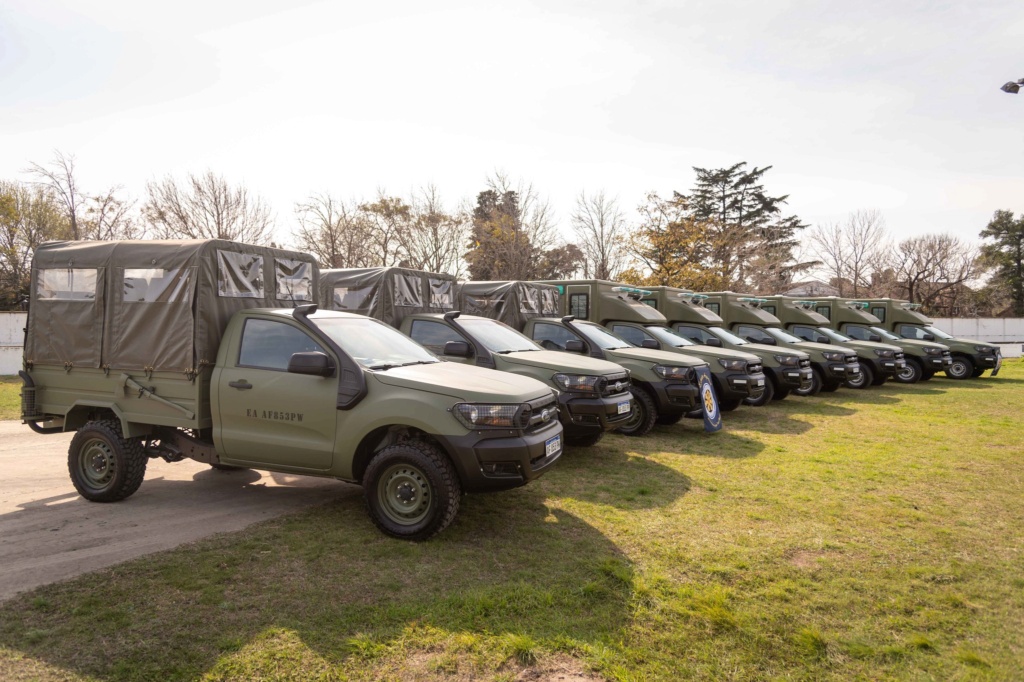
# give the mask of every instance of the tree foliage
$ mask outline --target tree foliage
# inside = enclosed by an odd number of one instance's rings
[[[849,214],[844,224],[838,222],[819,226],[810,232],[809,237],[812,249],[819,262],[819,267],[826,272],[830,282],[839,292],[840,296],[858,296],[871,294],[873,285],[872,274],[882,268],[887,254],[891,248],[888,243],[884,218],[878,210],[859,210]]]
[[[142,209],[145,217],[154,228],[158,237],[164,239],[223,239],[259,245],[265,245],[271,242],[274,219],[269,205],[242,185],[232,186],[224,177],[208,171],[200,175],[189,174],[182,183],[168,175],[163,180],[147,182],[147,198]]]
[[[979,235],[983,240],[993,240],[982,245],[980,250],[983,263],[993,269],[991,286],[1006,291],[1011,304],[1013,315],[1024,316],[1024,214],[1015,219],[1011,210],[997,210],[989,223]]]
[[[626,220],[615,199],[607,197],[602,190],[588,197],[584,191],[577,196],[575,209],[571,217],[572,230],[577,239],[577,248],[580,252],[577,260],[582,263],[582,273],[584,277],[609,280],[622,271],[626,256],[625,248]]]
[[[62,204],[47,187],[0,180],[0,309],[17,309],[29,292],[31,261],[36,247],[43,242],[65,236],[69,228]]]

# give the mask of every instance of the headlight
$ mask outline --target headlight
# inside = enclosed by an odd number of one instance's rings
[[[557,386],[564,391],[573,392],[596,392],[598,382],[601,377],[590,375],[581,375],[560,373],[553,375],[552,379]]]
[[[521,404],[480,404],[460,403],[454,407],[453,414],[463,425],[470,429],[477,429],[483,427],[508,428],[517,428],[515,417],[521,408]]]
[[[747,369],[747,364],[745,360],[739,359],[729,359],[721,358],[717,360],[722,367],[728,370],[741,371],[745,372]]]
[[[670,379],[688,381],[695,384],[696,372],[693,368],[687,367],[673,366],[655,365],[652,370],[659,376],[664,379]]]
[[[927,346],[922,350],[928,355],[933,356],[937,356],[942,354],[942,348],[935,346]]]
[[[875,349],[874,352],[878,357],[887,358],[895,358],[895,351],[886,349]]]
[[[793,355],[775,355],[774,357],[777,362],[781,365],[786,366],[799,366],[799,356]]]
[[[976,352],[983,353],[995,353],[995,348],[980,345],[974,347]]]
[[[845,353],[841,352],[828,351],[822,353],[824,358],[828,361],[833,362],[845,362]]]

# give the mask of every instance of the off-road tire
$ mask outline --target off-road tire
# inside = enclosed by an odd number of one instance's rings
[[[603,438],[604,434],[601,430],[597,432],[571,436],[564,436],[566,445],[570,447],[589,447],[595,445]]]
[[[856,381],[852,379],[848,379],[843,383],[847,388],[860,390],[865,389],[875,384],[875,373],[867,363],[861,362],[859,364],[861,370]]]
[[[777,401],[785,399],[791,392],[791,389],[776,389],[774,394],[772,397],[772,401]]]
[[[77,431],[70,444],[68,454],[68,467],[71,480],[81,496],[88,500],[96,502],[113,502],[122,500],[132,495],[140,486],[144,478],[148,459],[141,439],[127,439],[123,437],[120,421],[113,419],[89,421]]]
[[[896,373],[893,378],[896,382],[904,384],[912,384],[922,380],[924,373],[922,366],[916,358],[907,358],[904,369]]]
[[[823,383],[821,390],[822,393],[829,393],[837,391],[842,385],[842,382],[834,381]]]
[[[824,383],[820,371],[816,368],[812,368],[812,375],[811,386],[806,389],[801,388],[793,389],[791,393],[804,397],[809,397],[817,395],[822,391]]]
[[[975,368],[973,361],[967,356],[957,355],[952,357],[952,363],[945,371],[946,376],[952,379],[961,380],[971,378]]]
[[[971,374],[972,378],[977,378],[981,377],[986,370],[983,368],[978,368],[976,367]]]
[[[928,369],[929,370],[923,370],[920,380],[922,382],[931,380],[935,375],[937,371]]]
[[[637,437],[646,435],[654,426],[659,415],[654,400],[643,388],[634,385],[629,388],[634,402],[630,418],[619,428],[619,432],[626,436]]]
[[[775,399],[781,399],[776,397],[777,393],[772,379],[766,376],[764,391],[762,393],[758,398],[747,398],[743,400],[743,404],[756,407],[763,406]]]
[[[457,514],[460,502],[461,486],[453,466],[449,459],[432,445],[422,441],[406,441],[381,449],[369,462],[362,481],[366,509],[373,523],[384,533],[399,539],[422,541],[434,536],[448,526]]]
[[[872,386],[880,386],[884,384],[888,379],[890,375],[884,374],[879,374],[874,377],[872,382]]]
[[[718,398],[719,410],[722,412],[730,412],[736,410],[742,403],[744,399],[736,398]]]
[[[670,426],[676,424],[688,415],[683,413],[669,413],[667,414],[659,414],[656,419],[656,424],[664,426]]]

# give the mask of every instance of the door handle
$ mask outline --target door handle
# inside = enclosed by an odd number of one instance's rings
[[[237,389],[244,390],[251,389],[253,386],[245,380],[241,380],[229,382],[229,386]]]

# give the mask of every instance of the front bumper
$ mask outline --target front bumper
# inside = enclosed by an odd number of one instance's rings
[[[808,389],[811,387],[813,374],[811,367],[776,366],[764,369],[773,373],[777,383],[783,390]]]
[[[998,354],[979,354],[972,357],[975,367],[979,369],[995,369],[999,362],[999,355]]]
[[[477,430],[462,436],[435,436],[451,456],[460,476],[463,492],[499,491],[521,486],[537,478],[550,468],[559,458],[564,450],[564,432],[561,423],[554,420],[533,432],[516,435],[514,431],[498,430]],[[550,454],[546,453],[546,444],[557,436],[560,440],[558,449]]]
[[[862,357],[861,361],[869,365],[876,375],[885,376],[893,376],[906,368],[906,361],[902,358],[898,359],[890,358],[868,357]]]
[[[935,371],[939,371],[944,370],[952,364],[952,359],[951,355],[942,355],[940,356],[926,355],[921,358],[925,367]]]
[[[559,416],[567,435],[573,436],[597,433],[617,428],[629,419],[632,407],[630,393],[625,392],[608,396],[591,398],[583,397],[563,390],[558,396]],[[624,413],[619,413],[619,405],[625,402],[630,408]]]
[[[688,412],[700,406],[698,386],[689,383],[660,381],[653,383],[644,384],[650,388],[655,397],[657,407],[659,414],[676,414],[682,412]]]
[[[850,378],[858,376],[861,372],[859,362],[847,363],[830,362],[825,366],[826,370],[823,374],[826,377],[830,377],[844,381]]]
[[[757,398],[763,393],[766,379],[763,373],[750,374],[735,372],[723,372],[715,376],[720,389],[720,398],[733,399]]]

